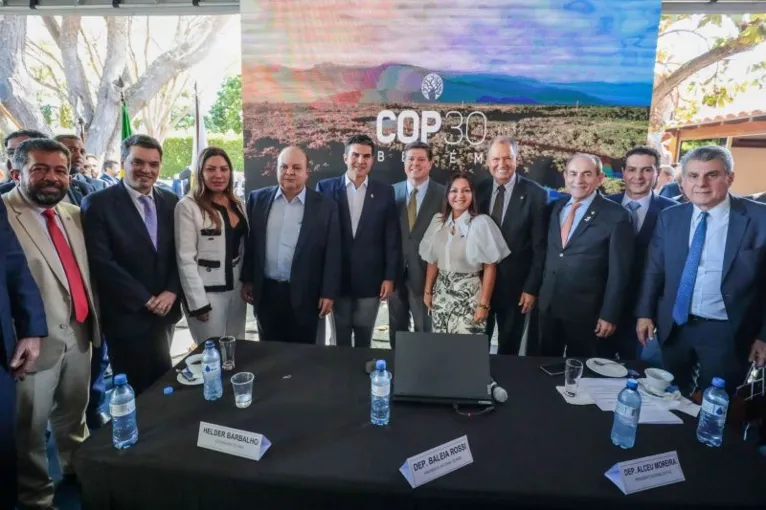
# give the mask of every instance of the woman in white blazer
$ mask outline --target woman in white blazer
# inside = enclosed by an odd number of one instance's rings
[[[223,149],[210,147],[200,152],[193,185],[188,194],[178,202],[175,211],[175,236],[179,273],[184,296],[183,306],[192,337],[197,345],[212,337],[231,336],[241,339],[245,337],[246,305],[240,295],[240,276],[245,243],[248,237],[248,226],[242,203],[234,194],[231,160]]]

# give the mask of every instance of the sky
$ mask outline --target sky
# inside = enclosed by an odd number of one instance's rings
[[[615,0],[512,0],[496,1],[459,0],[423,1],[368,0],[354,3],[343,0],[242,0],[243,64],[274,64],[303,69],[322,63],[373,67],[384,63],[408,64],[438,71],[485,72],[529,77],[547,82],[605,81],[610,82],[651,82],[661,0],[620,0],[618,10]]]

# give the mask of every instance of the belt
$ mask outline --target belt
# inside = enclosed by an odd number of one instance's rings
[[[711,322],[728,322],[726,321],[727,320],[706,318],[691,314],[689,314],[688,319],[688,323]]]
[[[290,282],[286,280],[277,280],[266,278],[264,282],[271,285],[282,286],[288,286]]]

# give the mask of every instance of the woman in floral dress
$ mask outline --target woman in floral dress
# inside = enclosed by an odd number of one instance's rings
[[[431,312],[434,332],[447,333],[484,334],[496,275],[496,264],[511,253],[499,229],[489,216],[478,213],[473,184],[466,173],[457,173],[449,180],[441,214],[435,215],[419,247],[419,255],[428,264],[424,294],[424,302]]]

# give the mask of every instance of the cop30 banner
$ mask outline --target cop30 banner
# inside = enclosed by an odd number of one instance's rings
[[[519,141],[519,169],[551,190],[563,187],[562,169],[567,158],[578,151],[599,155],[609,177],[619,176],[621,155],[635,144],[646,143],[661,0],[529,0],[495,1],[458,0],[424,1],[366,0],[357,2],[333,0],[242,0],[242,50],[244,143],[248,190],[276,183],[276,156],[285,145],[301,145],[309,156],[310,182],[344,173],[343,142],[356,132],[370,135],[376,144],[372,177],[390,183],[404,179],[402,148],[414,140],[427,141],[435,151],[433,177],[443,182],[451,171],[464,170],[475,173],[479,179],[487,174],[485,159],[490,140],[503,134]]]

